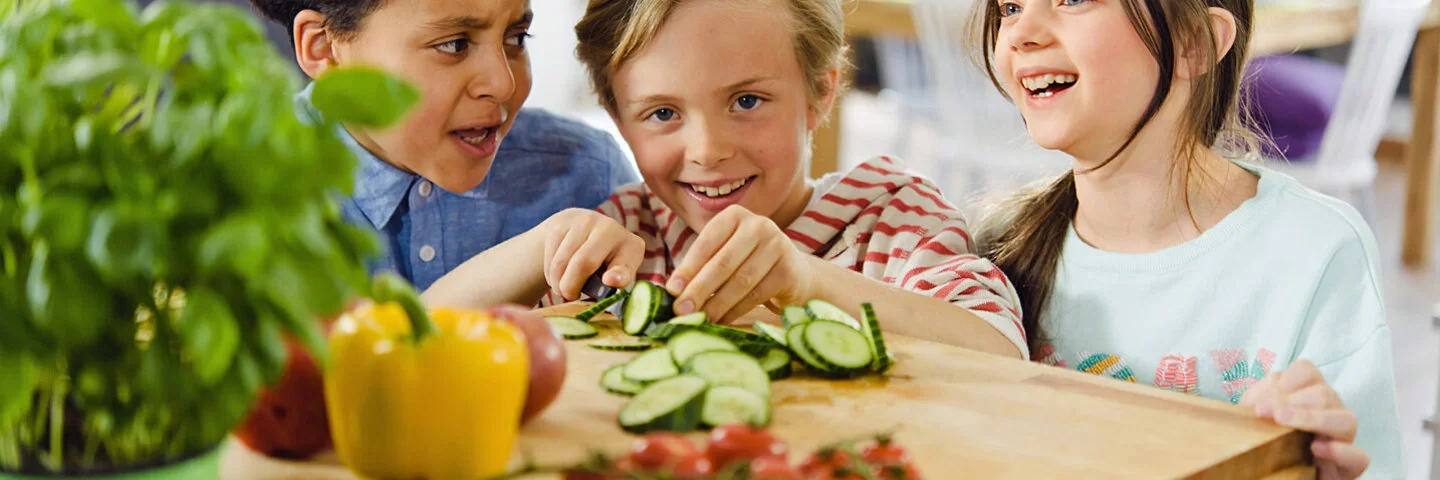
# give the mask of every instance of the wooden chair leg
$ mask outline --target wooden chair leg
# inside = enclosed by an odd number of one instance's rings
[[[1440,87],[1440,29],[1432,28],[1420,31],[1416,44],[1412,76],[1412,101],[1414,105],[1414,129],[1407,160],[1407,188],[1403,231],[1402,260],[1408,267],[1427,268],[1432,260],[1434,247],[1435,204],[1436,166],[1440,152],[1436,145],[1437,131],[1440,127],[1436,117],[1440,112],[1440,96],[1436,95]]]

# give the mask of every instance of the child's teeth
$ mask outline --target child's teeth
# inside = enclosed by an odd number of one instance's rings
[[[489,129],[484,129],[479,131],[479,134],[475,136],[468,136],[463,134],[460,136],[462,140],[473,145],[477,145],[484,141],[488,137]]]

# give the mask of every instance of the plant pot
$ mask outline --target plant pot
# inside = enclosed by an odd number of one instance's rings
[[[222,444],[208,451],[168,465],[135,469],[112,473],[103,473],[72,475],[24,475],[0,472],[0,480],[46,480],[69,479],[118,480],[184,480],[217,479],[219,475],[219,466],[224,445]]]

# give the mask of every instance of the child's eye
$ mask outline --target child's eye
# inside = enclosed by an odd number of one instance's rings
[[[651,113],[647,118],[663,122],[667,122],[675,118],[676,112],[668,108],[661,108]]]
[[[534,37],[526,31],[509,37],[505,41],[506,45],[521,48],[525,47],[528,39]]]
[[[442,43],[433,47],[440,52],[452,55],[457,55],[467,51],[472,42],[467,38],[460,38],[452,41]]]
[[[1009,17],[1021,13],[1021,8],[1018,4],[1007,2],[1000,5],[1000,17]],[[1070,0],[1061,0],[1065,2]]]
[[[738,98],[735,102],[736,111],[748,111],[753,110],[765,102],[764,100],[754,95],[745,95]]]
[[[1091,0],[1060,0],[1061,6],[1075,6],[1090,2]]]

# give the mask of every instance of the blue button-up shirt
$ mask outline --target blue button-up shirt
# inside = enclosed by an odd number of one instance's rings
[[[532,228],[554,214],[568,208],[596,208],[619,186],[640,181],[633,166],[610,134],[539,109],[522,109],[501,145],[487,177],[472,190],[458,194],[441,189],[420,176],[403,171],[375,157],[342,128],[338,134],[360,160],[354,192],[342,205],[346,219],[372,227],[381,236],[386,251],[370,268],[396,271],[423,291],[436,280],[475,255]],[[308,105],[308,89],[297,99]]]

